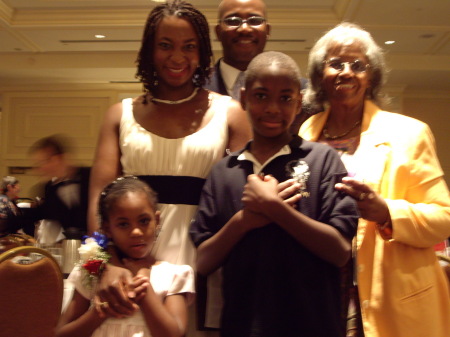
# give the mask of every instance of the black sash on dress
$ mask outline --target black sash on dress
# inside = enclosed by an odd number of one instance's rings
[[[173,176],[151,175],[136,176],[145,182],[152,187],[152,188],[158,195],[158,202],[166,204],[180,204],[193,205],[197,206],[199,203],[201,192],[206,179],[188,176]]]

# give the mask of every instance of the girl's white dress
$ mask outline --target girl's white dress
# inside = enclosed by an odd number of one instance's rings
[[[185,294],[189,305],[193,301],[194,293],[194,276],[192,268],[187,265],[176,265],[166,262],[162,262],[152,266],[150,277],[150,282],[155,292],[160,298],[162,303],[167,296],[178,294]],[[92,335],[92,337],[152,337],[146,325],[142,314],[139,310],[133,316],[120,319],[112,318],[108,318]],[[94,291],[88,288],[83,281],[84,274],[80,269],[81,267],[76,266],[67,279],[74,285],[75,290],[79,292],[85,299],[91,300],[94,296]]]
[[[183,138],[171,139],[160,137],[148,131],[135,121],[132,108],[133,98],[122,100],[123,108],[120,129],[120,141],[122,172],[127,175],[144,175],[174,177],[179,178],[184,177],[205,179],[209,173],[213,165],[223,157],[228,139],[227,110],[231,97],[214,95],[208,111],[213,110],[214,114],[211,120],[205,127],[194,133]],[[154,254],[157,259],[177,264],[187,264],[194,267],[195,259],[195,249],[189,237],[189,226],[197,208],[198,204],[164,203],[160,201],[161,221],[162,229],[154,249]],[[182,187],[164,187],[165,191],[175,196],[181,193]]]

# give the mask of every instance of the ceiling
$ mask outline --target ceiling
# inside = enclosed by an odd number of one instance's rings
[[[0,0],[0,88],[30,85],[89,83],[122,83],[135,82],[135,59],[146,17],[155,2],[148,0],[66,0]],[[352,21],[358,23],[371,32],[377,42],[386,50],[388,63],[391,70],[388,85],[403,90],[450,90],[450,0],[265,0],[272,31],[265,50],[276,50],[285,52],[295,58],[304,72],[308,51],[323,32],[341,21]],[[192,0],[191,2],[204,13],[213,28],[217,20],[217,6],[220,0]],[[221,47],[212,33],[215,56],[220,57]],[[384,45],[387,40],[396,40],[393,45]],[[95,38],[96,33],[107,37],[100,40]]]

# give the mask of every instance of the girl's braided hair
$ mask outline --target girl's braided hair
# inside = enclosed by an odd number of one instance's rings
[[[103,190],[100,196],[98,206],[98,214],[100,219],[100,223],[103,224],[108,220],[108,216],[116,201],[127,193],[130,192],[143,192],[147,197],[152,207],[156,212],[157,208],[157,194],[150,186],[136,177],[131,175],[118,178],[106,186]]]

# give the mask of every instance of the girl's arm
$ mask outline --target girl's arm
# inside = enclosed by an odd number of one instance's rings
[[[99,228],[97,216],[97,207],[99,196],[103,188],[122,173],[120,162],[119,131],[120,120],[122,115],[122,103],[117,103],[109,108],[106,112],[104,118],[101,128],[96,150],[94,161],[90,177],[88,215],[88,232],[91,234]]]
[[[149,282],[144,298],[138,303],[145,319],[148,328],[153,336],[162,337],[181,337],[185,335],[187,326],[187,306],[188,306],[186,297],[182,294],[175,294],[166,297],[164,302],[157,296],[151,284]],[[149,268],[143,268],[138,272],[137,276],[148,276],[150,272]]]
[[[59,337],[89,337],[104,321],[107,318],[105,314],[102,318],[100,314],[94,307],[90,307],[90,301],[85,298],[76,290],[74,290],[73,297],[67,308],[63,313],[58,323],[56,330],[56,336]]]
[[[246,144],[252,137],[252,130],[245,111],[243,110],[241,106],[237,101],[231,100],[229,105],[227,114],[228,124],[228,141],[227,148],[232,152],[242,149]]]

